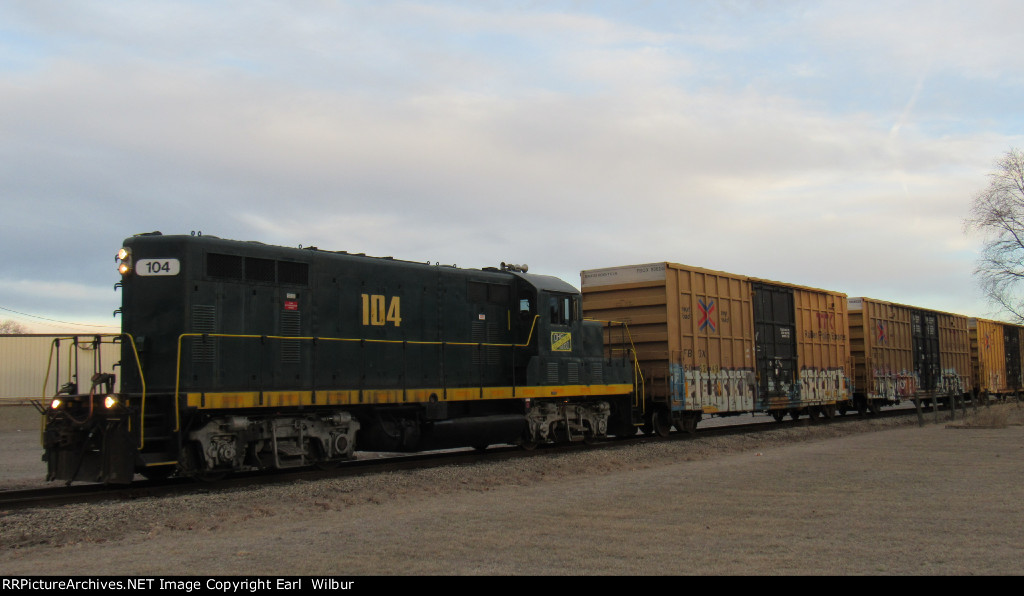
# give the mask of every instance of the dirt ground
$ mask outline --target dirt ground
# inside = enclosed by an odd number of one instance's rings
[[[1019,425],[1024,409],[1010,405],[1002,423],[960,428],[928,422],[870,419],[844,424],[802,426],[741,437],[697,438],[484,464],[119,503],[0,513],[0,575],[54,574],[209,575],[684,575],[859,574],[1017,575],[1024,571],[1024,426]],[[0,407],[0,489],[37,483],[43,472],[35,428]]]

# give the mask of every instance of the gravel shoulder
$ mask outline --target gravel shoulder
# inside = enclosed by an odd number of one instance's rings
[[[259,575],[547,575],[1018,574],[1024,569],[1024,485],[1019,480],[1024,458],[1024,426],[953,428],[930,420],[921,428],[914,420],[870,419],[840,424],[802,426],[737,437],[696,438],[481,464],[117,503],[0,513],[0,574]],[[44,473],[35,432],[34,462],[27,464],[26,429],[11,429],[0,410],[0,443],[4,449],[0,488],[37,481]],[[31,464],[34,477],[21,477]]]

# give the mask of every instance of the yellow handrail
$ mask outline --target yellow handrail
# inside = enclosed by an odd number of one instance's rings
[[[645,382],[641,368],[636,354],[636,350],[628,324],[623,321],[618,321],[586,318],[585,320],[598,322],[610,325],[621,325],[623,328],[628,338],[629,348],[629,353],[632,359],[634,378],[633,382],[634,386],[634,394],[635,404],[641,408],[641,412],[645,412],[645,401],[643,397],[645,390]]]
[[[109,334],[104,334],[81,334],[61,336],[56,336],[51,343],[46,372],[44,378],[43,386],[41,392],[41,399],[45,400],[48,397],[46,393],[54,357],[54,351],[58,342],[62,340],[76,340],[80,337],[101,338],[122,338],[127,337],[131,345],[133,354],[139,375],[142,393],[141,394],[141,414],[144,417],[146,397],[146,383],[144,374],[136,345],[133,336],[127,333]],[[143,438],[140,434],[140,444],[139,449],[141,449]],[[71,365],[71,361],[70,357],[71,351],[69,351],[69,370]],[[144,425],[141,422],[142,418],[140,418],[140,428],[144,429]],[[56,358],[60,358],[59,353]]]

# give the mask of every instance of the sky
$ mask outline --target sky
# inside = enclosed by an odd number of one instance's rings
[[[193,2],[5,0],[0,12],[0,319],[14,319],[36,332],[117,330],[116,253],[124,238],[142,232],[191,233],[483,268],[510,261],[579,286],[580,270],[668,261],[973,316],[993,317],[973,275],[982,240],[964,232],[963,221],[1000,155],[1024,144],[1024,61],[1019,32],[1024,2],[1010,1],[562,1],[197,1]]]

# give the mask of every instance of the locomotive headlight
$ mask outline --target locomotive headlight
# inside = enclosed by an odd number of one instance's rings
[[[50,408],[54,410],[59,409],[63,403],[61,399],[57,398],[54,398],[50,404]]]
[[[119,263],[118,270],[123,276],[127,274],[132,270],[131,255],[131,250],[126,247],[122,247],[118,252],[115,259]]]
[[[119,404],[118,398],[114,395],[107,395],[104,400],[104,405],[107,409],[111,409],[115,407]]]

